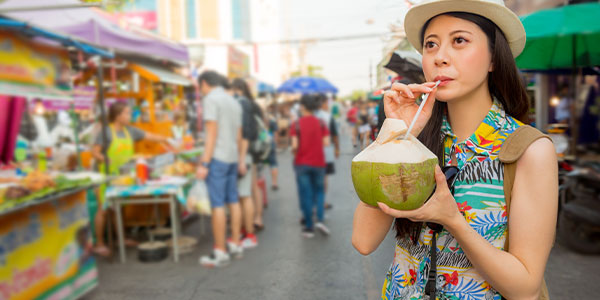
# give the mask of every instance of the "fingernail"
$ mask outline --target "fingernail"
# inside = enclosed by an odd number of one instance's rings
[[[409,90],[409,95],[412,99],[413,98],[415,97],[413,93],[410,91]]]

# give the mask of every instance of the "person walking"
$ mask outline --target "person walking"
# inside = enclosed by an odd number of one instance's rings
[[[428,0],[412,7],[405,16],[405,28],[408,41],[423,54],[422,63],[426,82],[422,84],[395,84],[384,95],[386,117],[400,119],[409,124],[415,116],[418,108],[416,100],[422,93],[431,93],[411,132],[438,156],[440,165],[445,167],[446,175],[438,165],[435,170],[436,191],[422,207],[408,211],[394,210],[381,202],[375,208],[360,201],[354,214],[352,243],[361,254],[366,255],[374,251],[386,237],[393,223],[396,233],[395,255],[382,288],[382,299],[443,299],[542,299],[544,270],[554,241],[558,206],[558,178],[556,153],[551,141],[533,128],[524,127],[528,120],[529,100],[514,60],[524,48],[526,35],[519,18],[505,6],[503,0]],[[501,149],[505,151],[517,161],[508,165],[500,161]],[[522,133],[529,134],[511,140],[512,134]]]
[[[212,212],[212,227],[214,242],[213,254],[200,257],[199,261],[202,266],[209,267],[220,267],[230,263],[230,257],[226,247],[226,223],[225,204],[229,208],[231,223],[230,227],[232,235],[229,252],[237,258],[241,258],[243,254],[243,248],[240,243],[241,237],[241,210],[238,197],[238,174],[245,175],[247,171],[246,164],[246,149],[243,149],[241,122],[242,109],[239,103],[224,90],[223,85],[225,81],[224,77],[213,71],[206,71],[198,77],[198,80],[203,97],[204,112],[203,117],[205,124],[205,148],[200,160],[197,173],[198,178],[206,181]]]
[[[241,245],[246,249],[253,248],[258,245],[258,240],[254,232],[255,208],[255,204],[253,200],[252,193],[253,174],[252,170],[254,164],[252,154],[247,144],[254,142],[258,137],[258,126],[255,118],[256,104],[247,84],[243,79],[237,78],[232,81],[232,90],[236,98],[242,106],[242,127],[243,147],[241,151],[246,150],[246,159],[245,163],[247,167],[248,172],[239,178],[238,182],[239,196],[243,212],[242,215],[244,234]]]
[[[330,231],[324,224],[324,194],[325,158],[323,147],[330,145],[329,131],[326,125],[313,114],[320,108],[320,101],[318,95],[303,95],[301,99],[301,104],[302,116],[298,121],[293,123],[290,129],[290,134],[292,138],[292,150],[295,154],[294,165],[300,202],[305,223],[302,235],[306,238],[313,238],[315,228],[324,234],[329,235]],[[316,225],[313,220],[313,214],[316,207],[317,220]]]
[[[274,105],[269,107],[268,122],[269,133],[271,137],[271,150],[267,159],[267,162],[270,168],[271,174],[271,189],[276,192],[279,188],[278,181],[278,173],[277,150],[277,146],[279,138],[278,130],[277,113]]]
[[[324,183],[324,187],[325,195],[327,194],[327,176],[335,175],[335,160],[339,157],[340,151],[338,128],[330,110],[329,99],[325,95],[321,95],[320,100],[320,108],[316,115],[323,123],[327,125],[330,135],[330,139],[331,143],[324,147],[324,151],[326,164],[326,174]],[[325,209],[331,209],[333,205],[325,200]]]

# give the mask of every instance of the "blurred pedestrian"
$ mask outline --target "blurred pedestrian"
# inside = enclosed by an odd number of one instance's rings
[[[279,137],[278,130],[277,113],[274,105],[269,107],[268,121],[269,133],[271,135],[272,141],[271,151],[267,160],[271,171],[271,188],[273,191],[277,191],[279,187],[278,184],[278,174],[277,151],[277,145]]]
[[[237,78],[232,81],[232,90],[234,95],[241,105],[242,109],[242,128],[243,146],[241,151],[247,151],[245,163],[249,171],[245,174],[241,174],[238,182],[239,196],[242,208],[242,219],[244,235],[242,238],[242,246],[245,248],[255,248],[258,244],[258,240],[255,234],[254,227],[255,213],[255,204],[253,200],[252,187],[254,173],[252,170],[255,164],[248,145],[253,142],[258,138],[258,126],[255,118],[257,115],[257,106],[246,82],[243,79]]]
[[[367,103],[361,101],[359,105],[358,116],[357,121],[358,119],[358,126],[359,142],[363,150],[369,143],[371,132],[370,118]]]
[[[329,131],[326,125],[313,114],[320,108],[319,96],[315,95],[303,95],[301,99],[301,104],[302,116],[298,121],[293,123],[290,129],[290,134],[292,137],[292,150],[295,155],[294,166],[296,175],[297,185],[302,211],[305,221],[305,226],[301,234],[306,238],[313,238],[315,228],[327,235],[331,232],[323,223],[324,219],[324,180],[326,163],[323,148],[330,144]],[[313,219],[313,214],[315,207],[317,214],[317,222],[315,225]]]
[[[351,128],[351,132],[353,147],[357,148],[358,144],[359,139],[360,141],[358,130],[358,118],[359,104],[358,100],[352,103],[351,108],[347,111],[346,118],[347,121]]]
[[[198,178],[206,180],[212,211],[212,227],[214,242],[213,254],[200,257],[200,264],[206,267],[220,267],[229,263],[230,257],[226,247],[226,223],[225,204],[229,208],[231,223],[231,240],[229,252],[237,258],[241,258],[243,251],[241,244],[241,211],[237,186],[238,174],[245,175],[247,171],[246,164],[246,152],[243,148],[241,123],[242,109],[239,103],[222,88],[225,81],[224,77],[213,71],[204,71],[198,79],[203,98],[204,111],[203,117],[205,124],[205,147],[197,173]]]
[[[321,105],[316,115],[328,128],[330,134],[331,144],[324,146],[324,150],[326,165],[326,175],[324,178],[324,190],[326,196],[327,190],[327,176],[335,174],[335,161],[337,157],[338,159],[340,153],[338,129],[330,111],[329,99],[325,95],[321,95],[320,100]],[[325,202],[325,209],[332,209],[332,204],[326,201]]]

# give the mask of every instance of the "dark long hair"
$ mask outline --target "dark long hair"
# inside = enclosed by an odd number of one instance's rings
[[[529,99],[515,63],[510,47],[502,31],[492,22],[487,18],[474,14],[462,12],[450,12],[442,14],[469,21],[479,26],[486,35],[488,39],[489,50],[492,55],[493,71],[488,74],[488,86],[490,94],[500,102],[507,114],[523,122],[528,124]],[[418,138],[428,148],[438,156],[440,166],[444,166],[443,137],[441,133],[442,120],[447,110],[447,103],[436,101],[434,105],[431,117]],[[396,219],[395,223],[396,235],[397,239],[409,237],[416,244],[423,224],[412,222],[407,219]],[[424,44],[424,33],[433,18],[423,25],[421,32],[421,44]]]
[[[246,81],[240,78],[235,78],[232,83],[231,86],[233,90],[237,90],[241,92],[243,96],[252,102],[256,102],[252,94]]]

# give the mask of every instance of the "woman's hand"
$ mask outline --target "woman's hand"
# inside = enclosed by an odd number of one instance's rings
[[[419,107],[414,101],[424,93],[430,93],[426,103],[415,124],[411,132],[411,135],[418,136],[419,134],[425,126],[431,116],[433,108],[435,96],[437,89],[432,89],[435,84],[434,82],[429,82],[421,84],[410,84],[408,85],[397,82],[392,85],[391,89],[385,92],[384,97],[384,107],[386,118],[393,118],[403,120],[407,126],[411,123]]]
[[[445,176],[440,167],[436,166],[435,174],[436,184],[437,185],[435,193],[431,197],[423,206],[417,209],[405,211],[393,209],[379,201],[378,205],[383,212],[396,218],[406,218],[414,222],[431,222],[440,224],[446,227],[454,222],[461,220],[465,221],[459,210],[455,200],[448,187]]]

